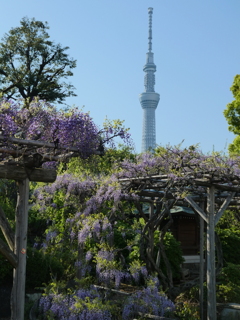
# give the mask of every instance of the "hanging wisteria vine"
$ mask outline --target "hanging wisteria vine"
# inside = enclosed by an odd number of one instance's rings
[[[67,110],[60,110],[45,101],[40,101],[36,98],[27,108],[21,101],[17,102],[10,100],[0,99],[0,117],[1,161],[10,155],[8,154],[18,155],[17,151],[25,149],[25,154],[29,151],[37,150],[40,154],[47,153],[55,156],[59,154],[67,152],[74,149],[80,157],[85,157],[97,152],[103,152],[105,144],[110,144],[112,148],[114,145],[114,138],[118,137],[122,139],[127,143],[131,143],[129,131],[123,127],[123,121],[117,120],[113,122],[107,121],[104,125],[103,129],[98,128],[89,115],[89,113],[85,113],[74,107]],[[41,149],[37,143],[34,149],[33,141],[31,147],[27,149],[27,140],[40,141],[44,142]],[[53,152],[49,150],[47,143],[53,143]]]

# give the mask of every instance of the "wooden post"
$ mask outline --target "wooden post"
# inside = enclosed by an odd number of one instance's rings
[[[216,320],[216,286],[215,263],[215,231],[214,233],[215,225],[215,218],[214,213],[215,201],[214,186],[210,186],[207,191],[208,195],[207,204],[208,219],[207,226],[207,283],[208,297],[207,316],[207,320]]]
[[[11,304],[12,312],[11,316],[11,320],[24,320],[25,289],[26,271],[27,239],[28,217],[28,211],[29,189],[29,179],[27,178],[24,180],[18,181],[18,188],[19,186],[18,195],[16,213],[16,224],[15,241],[14,252],[18,259],[18,265],[16,269],[14,269],[13,276],[12,303]]]
[[[204,298],[203,288],[204,276],[204,221],[202,217],[200,216],[199,215],[200,223],[200,257],[199,276],[199,291],[200,309],[200,319],[203,320],[204,320],[204,310],[203,306]],[[203,211],[204,211],[204,202],[202,202],[200,206]]]

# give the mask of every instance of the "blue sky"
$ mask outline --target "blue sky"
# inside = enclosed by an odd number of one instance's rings
[[[240,43],[239,39],[240,21],[240,0],[67,0],[23,0],[10,0],[1,2],[0,38],[13,27],[19,26],[19,21],[25,16],[48,22],[50,27],[49,33],[53,41],[69,47],[68,54],[77,60],[77,67],[70,81],[76,88],[77,97],[68,98],[66,102],[70,105],[84,106],[84,111],[89,111],[95,122],[100,126],[105,118],[125,120],[125,126],[130,128],[136,151],[141,152],[142,111],[139,101],[139,94],[144,91],[144,73],[142,69],[145,63],[148,46],[148,7],[153,7],[153,49],[155,63],[157,67],[155,91],[160,94],[160,101],[156,113],[156,123],[157,143],[161,145],[177,145],[184,139],[183,147],[199,143],[202,150],[206,153],[214,150],[227,152],[226,147],[233,139],[233,135],[228,132],[228,126],[223,114],[226,105],[234,99],[230,90],[234,76],[240,72]]]

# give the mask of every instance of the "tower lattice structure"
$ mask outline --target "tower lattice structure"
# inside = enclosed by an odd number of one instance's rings
[[[141,93],[139,98],[143,111],[143,116],[142,139],[142,152],[146,152],[155,148],[156,146],[156,134],[155,115],[155,111],[157,107],[158,103],[160,99],[160,95],[154,91],[155,79],[156,66],[154,63],[154,55],[152,51],[152,20],[153,8],[148,8],[149,20],[148,50],[146,57],[146,63],[143,68],[145,75],[144,80],[145,92]]]

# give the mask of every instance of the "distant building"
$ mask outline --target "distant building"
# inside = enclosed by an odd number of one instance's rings
[[[156,66],[154,63],[154,55],[152,52],[152,18],[153,8],[148,8],[149,20],[149,28],[148,45],[148,49],[146,63],[143,68],[143,71],[146,73],[144,79],[145,92],[140,95],[140,102],[143,109],[143,116],[142,139],[142,152],[146,152],[156,147],[156,136],[155,115],[155,111],[157,107],[158,103],[160,99],[160,95],[154,91],[155,79]]]

